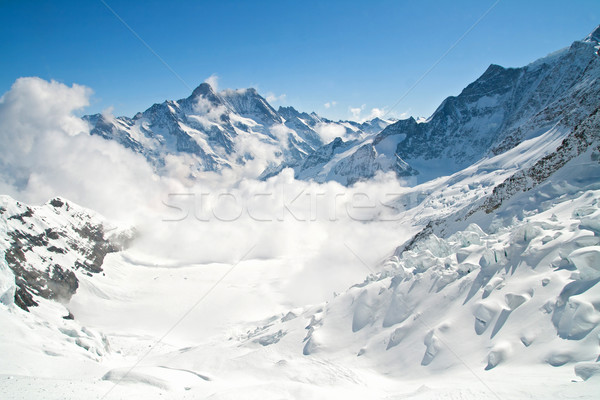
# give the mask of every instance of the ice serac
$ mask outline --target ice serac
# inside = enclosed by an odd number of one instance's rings
[[[41,207],[30,207],[7,196],[0,196],[0,251],[3,261],[14,277],[14,304],[27,311],[30,307],[37,306],[39,297],[63,302],[67,302],[78,288],[78,275],[83,274],[90,276],[102,272],[102,265],[106,254],[124,249],[134,233],[130,230],[112,227],[99,215],[60,198],[55,198]],[[3,290],[2,298],[8,291]],[[5,281],[1,286],[7,286]]]

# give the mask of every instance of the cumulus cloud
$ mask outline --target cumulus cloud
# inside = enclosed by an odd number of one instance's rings
[[[152,170],[141,156],[137,155],[117,144],[89,134],[89,128],[86,123],[72,113],[88,105],[91,89],[78,85],[68,86],[54,81],[48,82],[38,78],[21,78],[14,83],[10,91],[3,95],[0,101],[0,139],[3,144],[0,148],[0,179],[2,191],[28,202],[41,203],[54,196],[61,195],[110,215],[124,217],[118,210],[151,195],[151,191],[144,193],[134,189],[145,184],[152,186],[153,175]]]
[[[328,109],[332,107],[336,106],[337,102],[336,101],[332,101],[330,102],[326,102],[324,105],[325,108]]]
[[[266,98],[267,102],[272,103],[279,103],[284,102],[287,96],[285,95],[287,94],[282,94],[278,96],[271,92],[269,92],[266,94]]]
[[[380,118],[384,116],[385,112],[383,109],[377,108],[372,108],[370,113],[366,118],[366,120],[368,120],[376,118]]]
[[[79,85],[68,86],[35,78],[22,78],[0,100],[0,192],[32,204],[40,204],[55,196],[61,196],[113,218],[134,224],[141,235],[131,251],[155,263],[171,265],[190,265],[200,263],[235,263],[243,257],[282,269],[280,286],[288,305],[320,301],[362,279],[369,272],[362,263],[366,262],[372,267],[413,232],[398,229],[394,221],[381,218],[391,212],[386,205],[395,195],[407,191],[392,175],[380,175],[377,179],[347,188],[333,182],[322,184],[295,180],[293,171],[288,169],[265,181],[258,181],[235,170],[226,170],[221,174],[204,172],[196,179],[189,179],[190,164],[184,155],[166,157],[165,175],[157,176],[144,158],[117,144],[89,134],[89,127],[73,114],[87,105],[91,90]],[[254,174],[265,167],[265,160],[277,161],[280,156],[276,147],[252,137],[236,141],[237,153],[248,155],[248,164]],[[340,132],[324,124],[320,133],[328,138],[339,136]],[[272,134],[284,136],[288,133],[282,129]]]
[[[314,127],[315,131],[319,134],[324,143],[329,143],[337,137],[343,138],[346,133],[346,129],[342,126],[338,124],[321,122]]]
[[[351,115],[353,120],[357,122],[364,122],[376,118],[382,118],[386,113],[385,108],[371,108],[370,112],[366,115],[362,115],[366,108],[366,104],[364,104],[359,107],[349,107],[349,111]]]
[[[361,114],[364,109],[367,106],[364,104],[359,107],[349,107],[349,110],[352,116],[352,119],[356,121],[359,121],[361,118]]]
[[[211,76],[207,78],[204,82],[209,84],[215,92],[218,91],[218,82],[219,78],[218,75],[214,74],[211,75]]]

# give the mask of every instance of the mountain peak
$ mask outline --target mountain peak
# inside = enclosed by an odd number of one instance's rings
[[[285,113],[289,112],[296,113],[300,113],[292,106],[279,106],[278,111],[278,113]]]
[[[600,25],[599,25],[582,41],[587,42],[591,42],[600,43]]]
[[[209,83],[203,82],[193,91],[191,96],[189,96],[193,98],[200,97],[205,97],[208,95],[214,95],[214,93],[213,89]]]
[[[489,75],[487,76],[491,75],[496,74],[505,70],[506,68],[497,64],[492,64],[494,63],[490,64],[482,76]]]

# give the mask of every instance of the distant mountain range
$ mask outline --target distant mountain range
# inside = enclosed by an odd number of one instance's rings
[[[504,152],[553,128],[567,131],[573,128],[600,103],[600,61],[597,53],[600,34],[597,29],[584,39],[521,68],[506,68],[493,64],[474,82],[470,84],[457,96],[448,97],[426,121],[420,121],[410,118],[399,121],[376,119],[361,123],[350,121],[331,121],[312,113],[299,112],[292,107],[280,107],[277,111],[254,89],[227,90],[216,93],[207,82],[198,86],[189,98],[157,104],[131,118],[97,114],[83,117],[93,126],[92,133],[118,142],[143,155],[160,171],[167,155],[188,155],[195,173],[231,168],[259,156],[245,142],[253,139],[273,150],[273,155],[260,177],[265,179],[278,173],[285,168],[294,168],[296,178],[321,182],[333,180],[346,185],[372,177],[379,171],[386,172],[393,171],[400,177],[415,176],[422,182],[455,172],[483,158]],[[321,133],[326,130],[342,133],[327,143]]]
[[[251,149],[255,140],[263,148],[272,150],[271,168],[280,165],[295,165],[320,149],[325,143],[320,133],[324,128],[343,133],[345,137],[362,138],[379,132],[391,123],[377,118],[363,123],[348,121],[330,121],[313,113],[309,114],[298,111],[292,107],[281,107],[276,111],[255,89],[227,90],[216,93],[208,83],[201,83],[188,98],[155,104],[142,113],[138,113],[132,118],[96,114],[83,117],[93,126],[91,133],[115,141],[145,156],[159,172],[164,167],[166,156],[188,156],[194,172],[217,171],[242,165],[258,156]]]

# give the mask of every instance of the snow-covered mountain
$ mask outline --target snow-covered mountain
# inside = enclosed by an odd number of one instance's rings
[[[403,120],[386,127],[387,121],[333,122],[287,107],[275,110],[252,89],[216,93],[204,83],[187,99],[155,105],[132,119],[98,115],[85,118],[96,127],[92,133],[120,143],[150,160],[158,171],[173,157],[192,157],[198,172],[234,167],[253,157],[242,142],[251,138],[280,152],[279,163],[263,173],[263,180],[246,179],[227,188],[218,187],[216,198],[235,199],[236,218],[216,218],[229,203],[210,203],[215,219],[203,218],[200,208],[187,210],[151,196],[149,204],[183,212],[184,218],[167,219],[162,211],[143,217],[138,231],[116,224],[59,196],[40,206],[29,206],[8,196],[0,196],[0,384],[4,398],[150,398],[195,399],[269,398],[430,399],[596,398],[600,385],[600,173],[599,28],[582,41],[522,68],[509,69],[493,66],[458,96],[447,99],[427,121]],[[379,171],[410,177],[418,172],[425,182],[404,187],[395,180],[367,180]],[[345,136],[324,144],[320,130],[328,124]],[[298,179],[322,182],[334,180],[350,187],[296,181],[287,165]],[[303,299],[321,289],[328,292],[312,302]],[[177,194],[193,201],[205,199],[188,192]],[[352,213],[357,209],[370,212],[368,221]],[[124,192],[136,182],[119,185]],[[232,262],[230,253],[243,254]],[[299,218],[303,206],[308,218]]]
[[[600,101],[600,58],[598,54],[598,29],[583,40],[574,42],[570,47],[558,51],[521,68],[506,68],[493,64],[474,82],[469,85],[457,96],[448,97],[426,121],[418,122],[412,117],[390,125],[380,133],[360,141],[337,142],[335,152],[330,149],[319,150],[318,160],[308,158],[293,166],[299,179],[314,179],[318,181],[336,180],[348,184],[374,175],[376,171],[395,171],[398,176],[416,175],[419,182],[450,174],[464,168],[485,157],[507,151],[525,140],[536,137],[553,128],[569,130],[578,125],[581,120],[591,113]]]
[[[273,159],[264,160],[268,166],[295,164],[325,144],[320,129],[334,129],[339,133],[353,137],[359,137],[381,131],[390,123],[377,118],[361,124],[349,122],[335,122],[322,118],[314,113],[299,112],[292,107],[281,107],[276,111],[255,89],[227,90],[216,93],[208,83],[201,83],[188,98],[156,104],[131,118],[97,114],[83,117],[93,126],[91,133],[118,142],[134,151],[142,154],[160,171],[169,156],[187,155],[186,164],[190,158],[193,172],[217,171],[239,165],[260,156],[252,152],[252,144],[257,140],[260,146],[272,149]]]
[[[90,276],[102,272],[102,265],[106,254],[122,250],[132,238],[132,232],[108,225],[99,215],[60,198],[54,198],[41,207],[30,207],[7,196],[0,196],[0,250],[4,256],[2,260],[4,277],[0,285],[1,290],[0,298],[4,304],[14,304],[27,311],[38,304],[39,298],[49,299],[67,303],[78,289],[78,278],[83,274]]]

